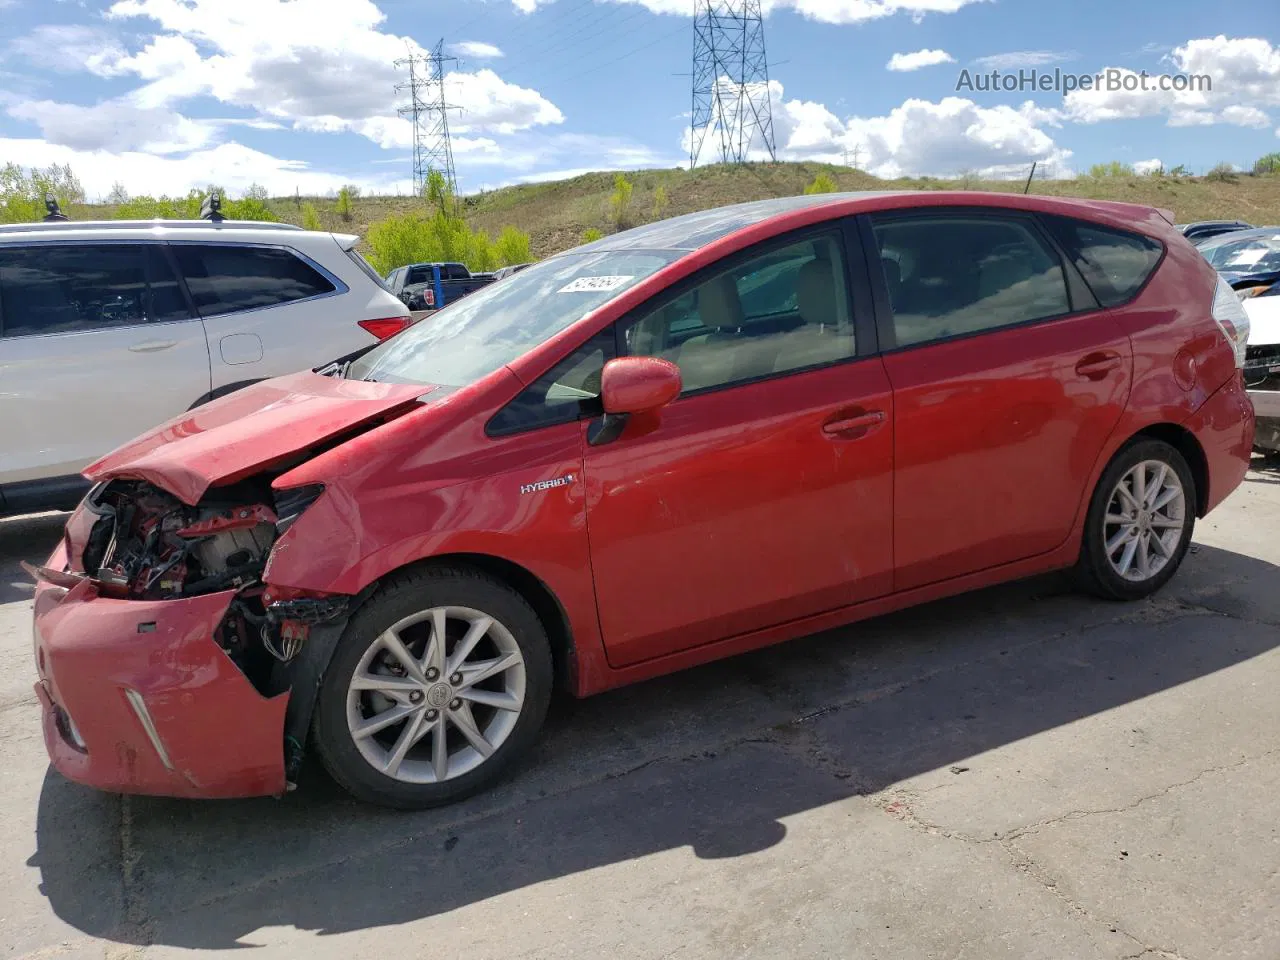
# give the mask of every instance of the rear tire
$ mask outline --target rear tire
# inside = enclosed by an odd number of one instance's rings
[[[1122,449],[1104,471],[1090,501],[1075,578],[1080,588],[1104,599],[1133,601],[1144,598],[1161,588],[1176,572],[1188,551],[1194,529],[1197,494],[1194,477],[1184,457],[1175,447],[1156,439],[1139,439]]]
[[[351,618],[321,683],[312,730],[318,754],[331,776],[358,800],[401,809],[420,809],[449,803],[483,790],[508,773],[535,741],[550,701],[553,674],[550,648],[542,623],[524,598],[509,585],[466,567],[428,567],[401,573],[388,580]]]

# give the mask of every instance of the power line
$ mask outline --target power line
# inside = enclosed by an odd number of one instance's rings
[[[410,80],[396,85],[395,89],[398,94],[408,93],[408,103],[398,108],[398,114],[411,121],[413,129],[413,171],[415,187],[419,194],[424,194],[431,172],[439,172],[444,177],[452,196],[457,196],[457,185],[448,124],[448,111],[457,108],[445,102],[444,65],[457,59],[443,54],[444,42],[441,38],[429,55],[420,55],[410,52],[409,56],[395,61],[394,65],[398,70],[407,67]]]
[[[547,78],[568,82],[609,67],[618,62],[652,47],[688,29],[685,24],[681,24],[675,29],[665,33],[646,43],[630,49],[626,52],[611,56],[607,61],[566,77],[555,73],[548,74]]]
[[[690,155],[691,168],[697,165],[706,139],[714,128],[718,133],[720,162],[744,163],[753,144],[763,146],[772,160],[776,160],[761,0],[695,0],[695,9],[692,69],[692,109]]]

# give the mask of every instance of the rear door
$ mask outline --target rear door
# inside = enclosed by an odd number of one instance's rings
[[[162,244],[77,242],[0,246],[0,484],[76,475],[86,464],[141,433],[182,412],[210,388],[208,347],[200,320],[193,318]]]
[[[307,369],[371,344],[374,338],[357,325],[365,316],[358,305],[341,296],[350,290],[342,280],[311,259],[285,246],[173,242],[169,245],[208,333],[211,362],[212,391],[225,391],[250,382]]]
[[[894,392],[894,588],[904,590],[1045,553],[1062,544],[1068,536],[1093,466],[1125,407],[1132,380],[1132,352],[1128,339],[1111,313],[1103,310],[1035,218],[1010,211],[934,211],[862,217],[877,295],[877,317],[886,370]]]

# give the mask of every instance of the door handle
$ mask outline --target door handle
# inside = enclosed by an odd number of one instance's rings
[[[139,353],[146,353],[162,351],[176,346],[177,340],[152,340],[150,341],[145,341],[131,345],[128,349],[132,352]]]
[[[851,416],[842,414],[824,423],[822,429],[826,435],[841,435],[861,431],[867,432],[881,425],[885,419],[884,411],[872,411]]]
[[[1123,364],[1123,358],[1118,354],[1110,352],[1096,352],[1085,356],[1075,365],[1075,371],[1081,376],[1094,381],[1103,379],[1109,372],[1118,368]]]

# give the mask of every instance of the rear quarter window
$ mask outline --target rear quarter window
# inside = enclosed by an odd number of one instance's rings
[[[337,289],[330,280],[291,251],[279,248],[205,244],[173,244],[172,249],[196,306],[204,316],[263,308],[298,301],[333,292]]]
[[[1165,249],[1158,241],[1140,234],[1119,230],[1065,217],[1045,217],[1046,224],[1072,260],[1102,306],[1113,307],[1128,302],[1141,290],[1159,263]]]

